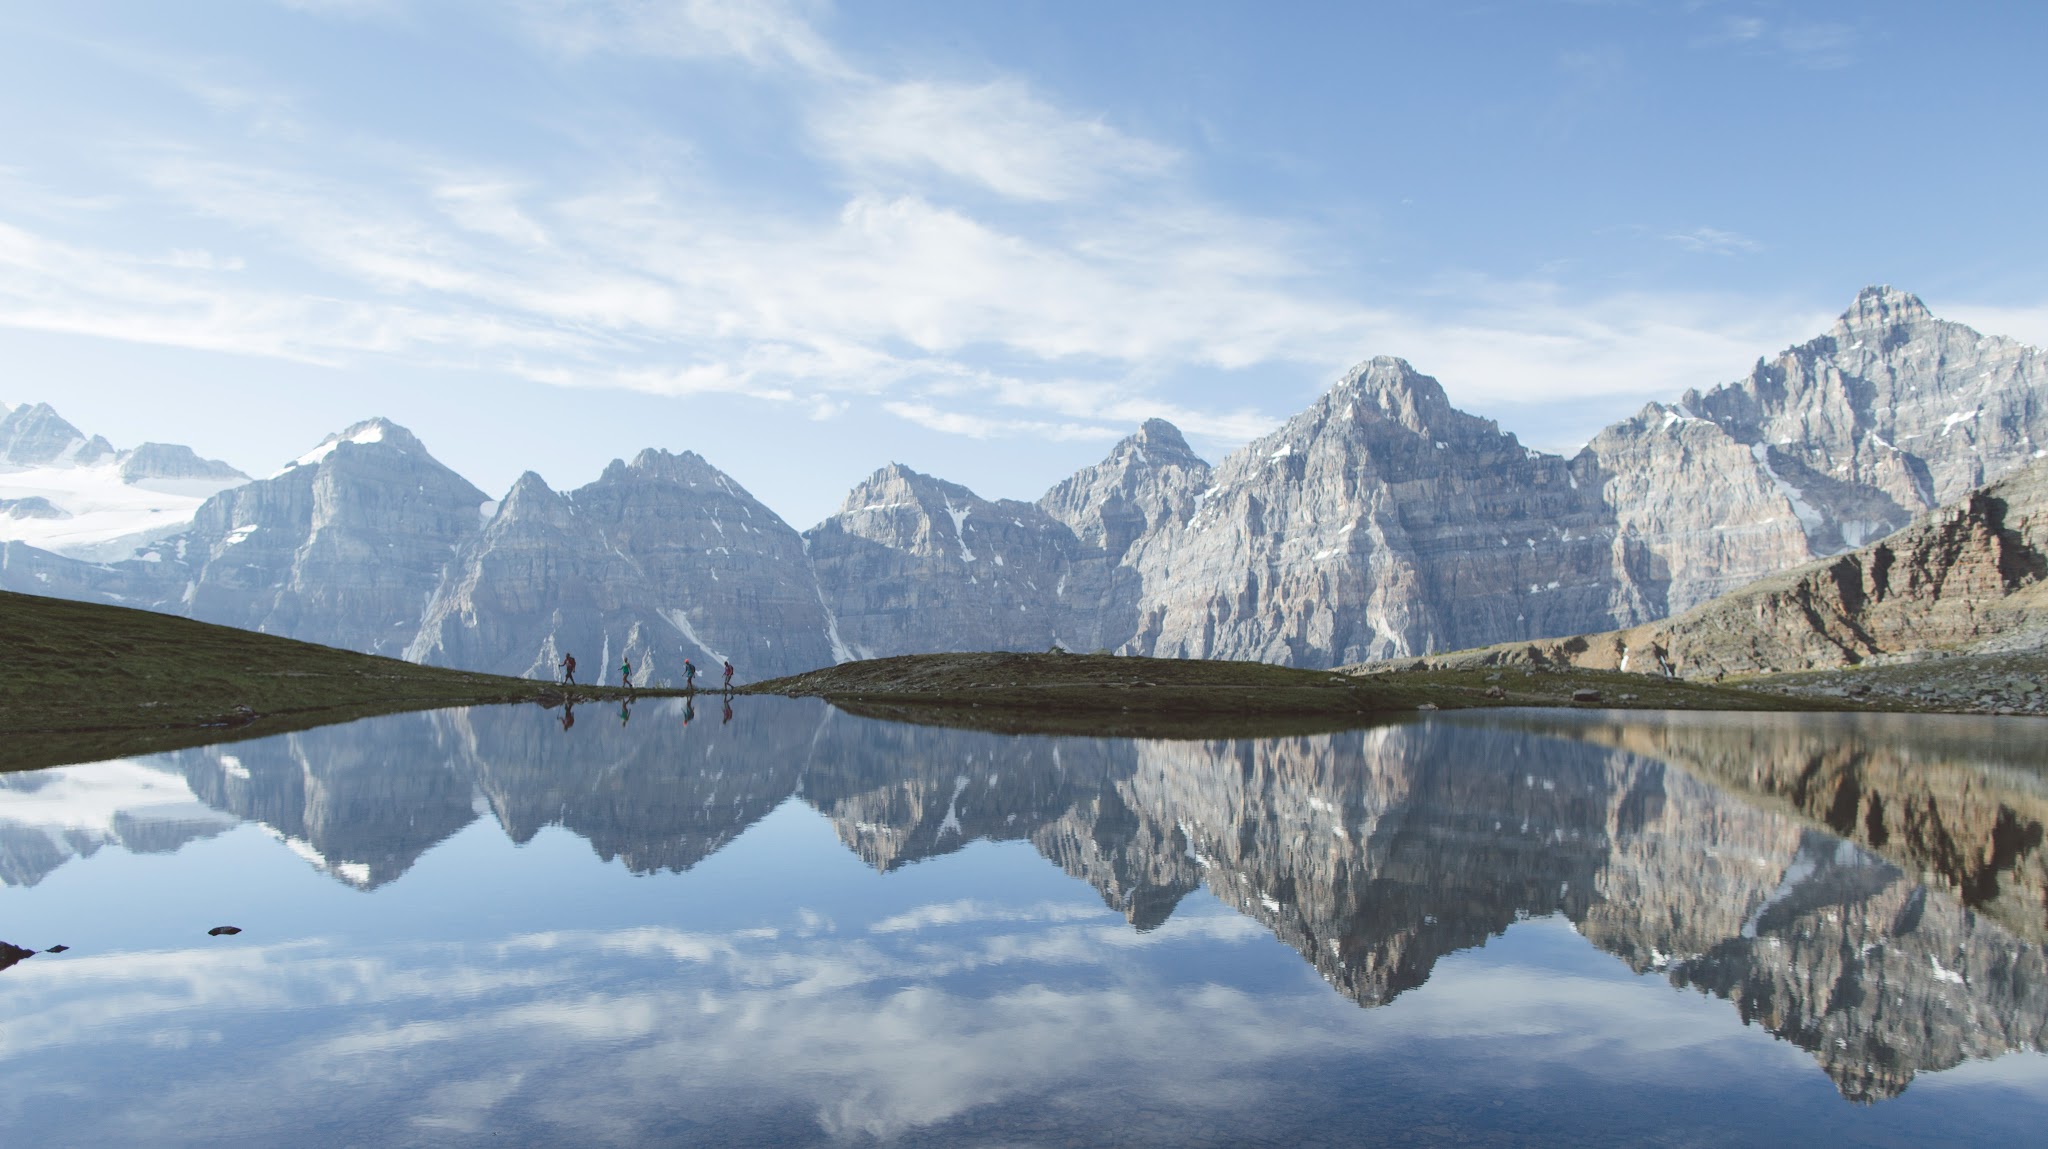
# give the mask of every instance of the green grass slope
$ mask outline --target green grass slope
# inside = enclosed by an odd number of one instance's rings
[[[382,713],[454,705],[612,697],[618,689],[564,688],[537,681],[434,668],[139,610],[0,592],[0,769],[18,769],[160,751],[232,738],[260,736]]]

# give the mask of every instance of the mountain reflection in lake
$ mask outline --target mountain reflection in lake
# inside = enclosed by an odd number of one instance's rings
[[[402,716],[143,759],[0,777],[0,939],[44,953],[0,971],[0,1123],[9,1144],[784,1144],[1937,1143],[2028,1143],[2048,1117],[2042,786],[2029,721],[1495,713],[1313,736],[1213,742],[1011,737],[856,720],[813,703],[751,698],[716,714],[648,700],[619,720],[564,724],[560,712],[497,707]]]

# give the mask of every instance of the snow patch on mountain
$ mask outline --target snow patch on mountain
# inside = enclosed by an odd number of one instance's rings
[[[0,470],[0,500],[11,502],[39,499],[63,511],[63,517],[0,516],[0,540],[19,541],[69,557],[93,561],[116,561],[132,556],[139,547],[182,531],[208,497],[241,484],[241,479],[155,479],[131,484],[123,481],[119,465],[111,460],[95,466],[52,465],[13,470]]]
[[[270,478],[277,478],[296,468],[319,465],[343,443],[366,444],[381,442],[385,439],[386,424],[381,420],[370,420],[328,437],[316,447],[288,463]]]

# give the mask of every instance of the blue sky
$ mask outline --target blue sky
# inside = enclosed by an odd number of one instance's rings
[[[1151,415],[1172,419],[1213,459],[1303,407],[1354,361],[1399,354],[1532,445],[1565,451],[1646,401],[1739,377],[1755,358],[1819,333],[1863,284],[1888,281],[1983,329],[2048,343],[2048,230],[2039,225],[2047,99],[2036,77],[2048,7],[2029,4],[1682,2],[1347,3],[723,3],[704,0],[209,0],[0,5],[0,401],[45,401],[119,445],[172,440],[265,474],[330,431],[376,413],[412,426],[438,455],[495,495],[525,468],[568,488],[646,445],[697,450],[804,528],[875,467],[896,460],[1001,497],[1032,498]]]

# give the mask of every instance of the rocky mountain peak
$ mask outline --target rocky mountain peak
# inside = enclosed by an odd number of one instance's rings
[[[562,495],[551,488],[539,474],[529,470],[520,475],[500,503],[494,521],[512,522],[519,519],[533,517],[553,517],[563,511],[565,501]]]
[[[1119,444],[1119,451],[1126,446],[1142,450],[1149,461],[1156,465],[1207,465],[1192,451],[1178,427],[1164,419],[1154,418],[1145,421],[1137,431]]]
[[[851,490],[839,513],[845,515],[906,503],[922,506],[942,506],[948,502],[963,505],[979,500],[968,488],[936,478],[899,463],[893,462],[881,468]]]
[[[1360,423],[1390,421],[1420,435],[1433,435],[1459,422],[1486,422],[1454,409],[1438,381],[1415,370],[1406,360],[1391,356],[1376,356],[1350,370],[1307,415],[1324,419],[1349,417]]]
[[[111,445],[99,436],[88,437],[61,417],[48,403],[33,403],[15,408],[0,420],[0,463],[24,467],[72,464],[88,464],[115,453]]]
[[[726,477],[702,457],[691,451],[676,453],[660,448],[646,448],[637,454],[625,470],[647,479],[688,484],[718,481]],[[613,474],[609,468],[606,476]]]
[[[313,449],[286,464],[278,475],[300,468],[318,466],[344,444],[355,445],[381,444],[406,454],[419,456],[438,464],[415,435],[402,426],[382,417],[373,417],[354,424],[325,438]]]
[[[246,481],[249,476],[223,461],[204,459],[187,446],[149,442],[121,454],[120,474],[124,482],[133,483],[153,479],[195,479],[224,482]]]
[[[1864,287],[1838,321],[1838,326],[1849,331],[1882,331],[1896,326],[1933,320],[1933,314],[1918,296],[1886,285]]]

